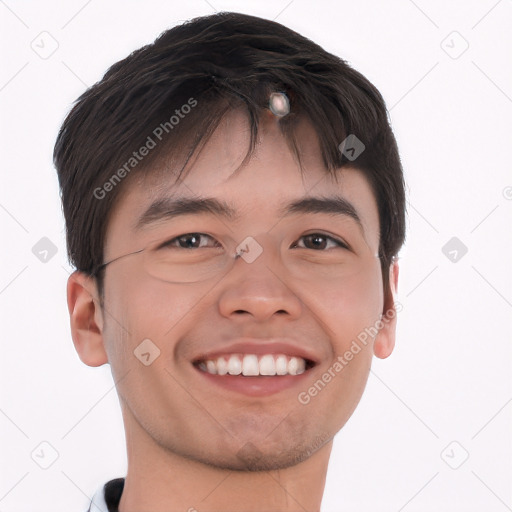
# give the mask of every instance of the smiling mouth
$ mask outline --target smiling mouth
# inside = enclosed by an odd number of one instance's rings
[[[262,355],[234,353],[235,354],[223,355],[215,358],[198,360],[193,363],[196,368],[208,374],[221,376],[226,375],[248,377],[273,376],[294,376],[299,375],[316,365],[313,361],[296,356],[289,356],[285,354],[260,354]]]

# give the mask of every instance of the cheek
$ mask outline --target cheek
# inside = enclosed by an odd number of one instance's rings
[[[361,272],[344,281],[323,290],[321,294],[312,291],[306,296],[318,298],[312,305],[314,316],[322,322],[325,333],[330,339],[332,350],[331,356],[312,377],[300,396],[301,403],[310,402],[311,406],[320,414],[325,411],[329,427],[336,431],[347,422],[360,400],[367,382],[373,355],[373,339],[370,331],[379,318],[383,303],[380,263],[376,265],[369,265]]]
[[[111,272],[110,279],[105,283],[106,287],[108,304],[113,316],[117,315],[116,319],[123,320],[123,327],[130,327],[130,333],[134,336],[147,335],[151,334],[161,336],[172,329],[179,319],[188,314],[193,308],[195,303],[194,294],[190,292],[183,286],[178,286],[155,279],[133,267],[128,270],[119,265],[115,272]]]
[[[200,297],[188,290],[181,286],[179,290],[174,285],[153,279],[139,273],[132,267],[129,273],[122,265],[118,265],[105,280],[105,296],[106,324],[105,337],[110,364],[120,369],[134,364],[135,354],[142,342],[149,339],[161,353],[155,362],[167,365],[173,356],[174,343],[182,321],[186,320],[200,304]]]
[[[309,297],[317,296],[318,300],[315,304],[315,314],[325,322],[335,352],[339,355],[348,350],[352,343],[362,333],[371,331],[379,319],[383,306],[383,288],[380,262],[376,260],[370,264],[366,265],[360,272],[344,280],[323,289],[321,294],[310,292]]]
[[[141,422],[153,421],[156,410],[175,412],[177,400],[183,393],[179,384],[181,377],[175,379],[171,376],[176,342],[180,335],[179,331],[188,314],[192,314],[199,300],[196,296],[182,289],[178,292],[173,285],[161,282],[133,272],[125,273],[119,267],[105,282],[106,329],[105,338],[109,360],[119,393]]]

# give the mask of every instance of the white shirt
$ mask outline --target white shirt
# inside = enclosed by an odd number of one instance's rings
[[[124,486],[125,478],[116,478],[109,481],[100,487],[94,495],[89,506],[88,512],[108,512],[117,511]],[[111,504],[111,509],[108,508],[107,501]]]
[[[109,512],[105,501],[104,492],[104,486],[102,485],[94,495],[91,501],[89,508],[86,512]]]

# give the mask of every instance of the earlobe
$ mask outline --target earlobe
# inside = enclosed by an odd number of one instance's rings
[[[389,289],[384,301],[384,309],[382,313],[381,323],[378,324],[379,332],[375,339],[373,348],[375,356],[379,358],[384,359],[391,355],[395,345],[397,312],[395,306],[395,302],[398,283],[398,277],[399,271],[398,262],[394,261],[390,267],[389,278]]]
[[[67,299],[72,337],[75,348],[82,362],[89,366],[96,367],[108,363],[108,357],[104,347],[103,332],[103,315],[97,291],[97,286],[95,280],[82,272],[76,271],[68,277],[67,290]]]

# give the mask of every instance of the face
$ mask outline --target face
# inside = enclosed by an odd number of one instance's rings
[[[314,130],[303,121],[298,132],[304,165],[303,176],[279,130],[277,118],[270,114],[261,125],[260,141],[249,164],[235,172],[248,149],[247,122],[243,115],[235,112],[226,117],[185,176],[177,182],[172,169],[160,169],[149,177],[130,179],[108,225],[105,262],[150,246],[146,251],[121,258],[106,267],[104,309],[97,314],[99,333],[115,378],[126,424],[136,424],[161,447],[191,459],[228,469],[279,469],[299,463],[330,441],[350,417],[360,399],[368,377],[373,353],[385,358],[393,349],[394,323],[384,324],[378,320],[392,304],[392,297],[384,297],[379,257],[379,221],[376,200],[363,174],[355,168],[342,168],[336,181],[324,170]],[[232,208],[232,216],[206,211],[171,216],[169,200],[211,198]],[[302,201],[309,198],[340,199],[337,212],[325,203]],[[205,269],[200,280],[186,278],[195,264]],[[303,206],[285,212],[287,205],[301,201]],[[173,241],[162,248],[159,242]]]

